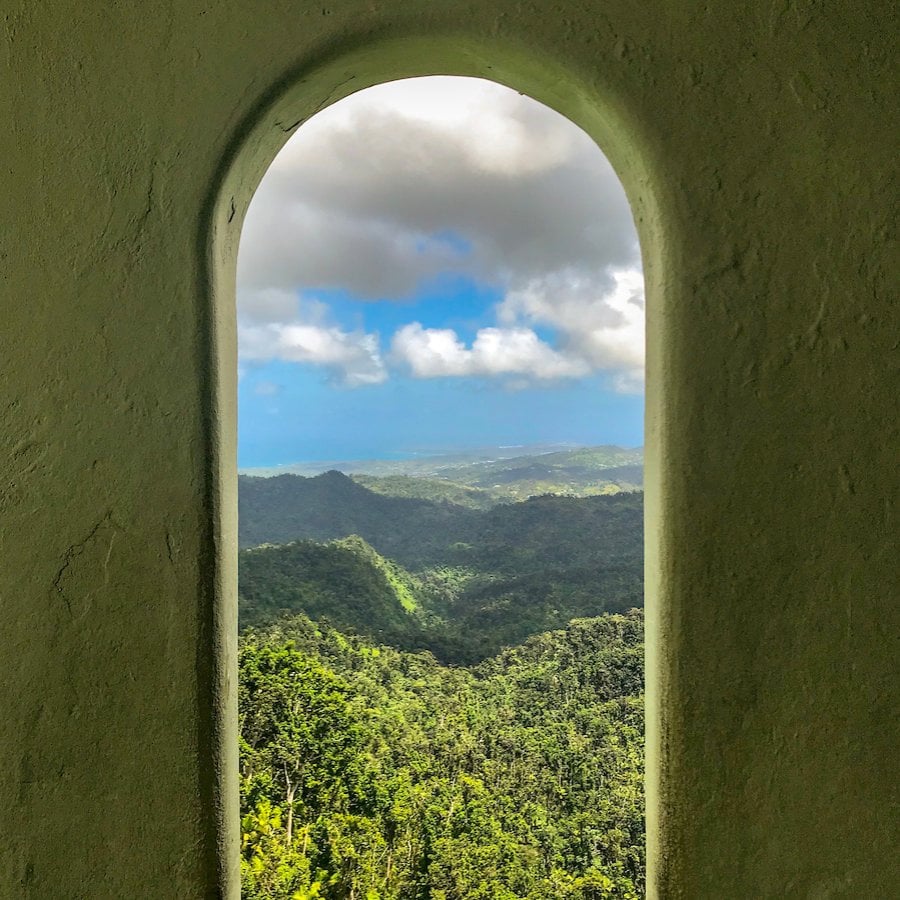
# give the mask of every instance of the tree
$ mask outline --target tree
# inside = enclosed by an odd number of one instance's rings
[[[287,845],[293,841],[295,816],[298,812],[313,819],[320,811],[347,808],[365,798],[361,728],[348,703],[349,689],[340,678],[312,658],[298,652],[292,645],[252,644],[243,646],[240,658],[240,717],[243,775],[252,788],[254,780],[275,785],[287,811],[285,828]]]

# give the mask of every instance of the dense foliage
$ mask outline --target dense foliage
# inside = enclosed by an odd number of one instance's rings
[[[376,494],[336,470],[314,477],[284,475],[268,478],[240,476],[239,481],[239,540],[242,548],[268,542],[281,543],[301,539],[329,540],[355,534],[361,535],[384,555],[404,563],[404,548],[420,553],[447,530],[457,531],[467,517],[477,518],[479,512],[455,505],[408,497],[399,497]]]
[[[273,620],[286,613],[303,611],[315,619],[326,618],[339,628],[358,630],[376,637],[393,636],[413,628],[419,620],[417,595],[421,590],[419,581],[399,566],[384,558],[358,536],[351,537],[323,544],[312,541],[299,541],[288,544],[264,546],[243,551],[240,556],[239,579],[241,626],[257,625]]]
[[[643,893],[643,676],[642,599],[642,496],[623,492],[614,496],[536,496],[516,504],[484,500],[506,478],[514,491],[548,473],[586,478],[592,467],[632,461],[615,447],[515,460],[464,462],[469,486],[440,478],[381,477],[369,481],[373,491],[335,471],[310,479],[291,475],[240,480],[241,553],[239,562],[242,881],[245,900],[634,900]]]
[[[491,491],[437,478],[426,478],[403,475],[392,475],[380,476],[364,474],[352,474],[352,480],[375,493],[395,497],[411,499],[422,499],[440,503],[445,502],[475,509],[488,509],[505,499]]]
[[[593,900],[638,898],[643,892],[642,751],[642,614],[635,612],[573,621],[564,630],[539,635],[470,669],[442,666],[428,653],[409,653],[349,636],[300,615],[241,638],[240,689],[243,896],[249,900]]]

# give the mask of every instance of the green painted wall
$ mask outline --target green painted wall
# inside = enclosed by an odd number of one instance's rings
[[[896,131],[896,6],[886,0],[764,0],[743,4],[672,0],[443,1],[411,0],[109,2],[4,0],[0,33],[0,298],[3,310],[0,373],[0,898],[236,898],[234,522],[234,258],[243,212],[262,172],[295,124],[344,93],[399,76],[442,72],[491,76],[555,106],[593,134],[621,172],[641,229],[648,280],[648,552],[651,896],[665,899],[898,897],[898,395],[897,265],[891,211]]]

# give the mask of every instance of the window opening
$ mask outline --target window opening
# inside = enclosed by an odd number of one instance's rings
[[[247,212],[238,261],[239,385],[239,559],[242,888],[246,898],[590,898],[644,895],[642,534],[643,292],[637,237],[621,184],[593,140],[561,115],[514,91],[480,79],[435,77],[383,84],[337,102],[301,127],[273,162]]]

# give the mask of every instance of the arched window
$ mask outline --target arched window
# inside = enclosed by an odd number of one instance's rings
[[[243,887],[252,896],[334,883],[336,891],[404,897],[417,885],[466,894],[476,876],[492,896],[560,896],[600,887],[623,896],[643,889],[643,635],[642,602],[642,482],[644,303],[639,247],[628,204],[617,176],[592,139],[560,114],[506,87],[480,79],[443,77],[385,83],[339,101],[299,128],[268,169],[246,214],[237,271],[241,482],[240,616],[246,635],[241,652]]]

